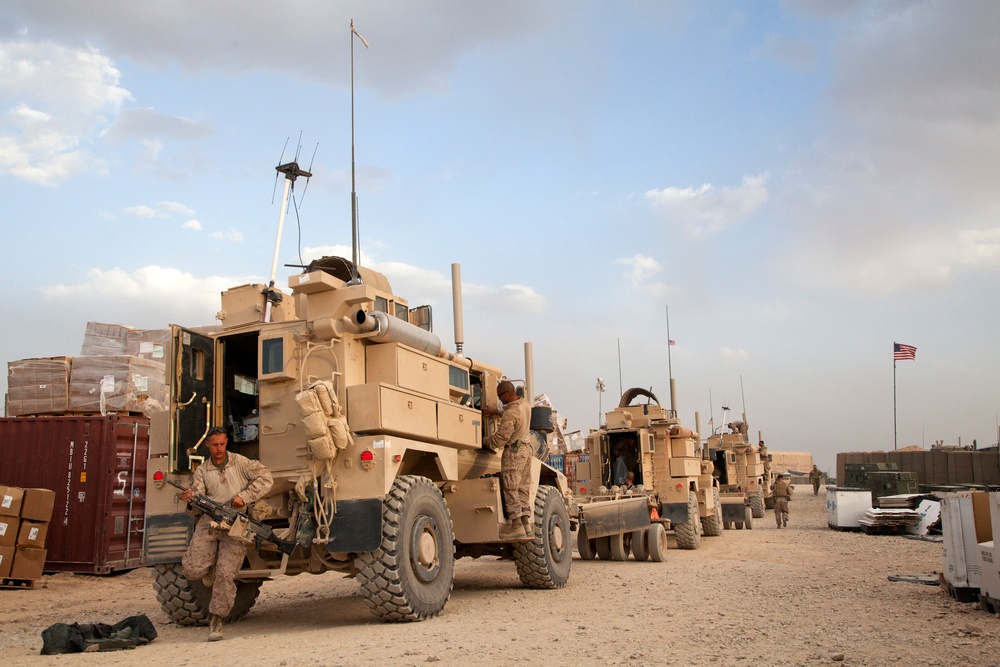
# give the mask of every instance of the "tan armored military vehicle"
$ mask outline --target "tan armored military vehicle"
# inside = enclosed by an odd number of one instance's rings
[[[239,593],[229,620],[238,620],[252,607],[263,581],[280,575],[336,571],[355,576],[374,616],[389,621],[421,620],[440,614],[451,594],[455,558],[493,555],[512,560],[524,587],[559,588],[569,579],[572,546],[566,477],[534,458],[531,466],[534,539],[514,544],[500,540],[500,527],[507,523],[501,499],[500,455],[481,449],[483,438],[495,430],[499,417],[484,417],[483,407],[499,405],[495,387],[505,375],[495,366],[446,351],[430,328],[430,308],[415,308],[394,292],[385,276],[336,256],[315,261],[289,280],[290,295],[259,285],[244,285],[222,293],[221,332],[205,336],[177,326],[168,366],[171,394],[170,409],[153,421],[144,554],[154,567],[157,597],[168,616],[181,625],[207,624],[210,591],[199,581],[186,581],[180,563],[195,522],[166,479],[188,485],[190,472],[207,456],[202,443],[210,426],[226,426],[233,450],[262,462],[273,472],[274,487],[252,513],[284,541],[287,553],[236,526],[233,531],[250,542],[238,581]]]
[[[698,435],[681,425],[675,413],[662,407],[653,392],[634,387],[624,393],[617,408],[607,413],[604,426],[587,437],[587,445],[590,456],[590,479],[582,480],[577,486],[580,515],[578,550],[584,559],[616,550],[617,533],[611,533],[612,546],[606,548],[588,522],[587,512],[596,498],[620,495],[613,490],[619,489],[628,472],[632,472],[637,489],[632,491],[646,500],[657,534],[660,526],[673,531],[678,548],[695,550],[700,544],[701,536],[721,536],[723,528],[718,484],[713,477],[711,462],[703,460]],[[632,551],[638,557],[649,550],[649,541],[644,545],[632,538]]]
[[[764,482],[764,466],[757,452],[747,439],[748,424],[745,420],[728,423],[729,433],[714,434],[707,439],[705,454],[714,466],[714,473],[719,482],[723,506],[723,522],[725,528],[752,528],[752,519],[764,517],[765,499],[771,495],[770,487]]]

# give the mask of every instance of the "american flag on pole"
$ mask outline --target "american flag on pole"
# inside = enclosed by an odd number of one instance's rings
[[[668,341],[668,345],[670,346],[674,346],[676,345],[676,341],[672,339],[669,339]]]
[[[909,345],[897,343],[893,343],[893,356],[894,360],[915,360],[916,347]]]

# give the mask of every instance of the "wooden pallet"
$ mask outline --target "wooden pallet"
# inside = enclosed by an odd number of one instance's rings
[[[0,589],[29,589],[34,588],[35,580],[20,579],[4,578],[0,578]]]
[[[943,575],[939,575],[941,586],[948,594],[952,598],[959,602],[966,603],[976,602],[978,598],[979,589],[970,587],[957,587],[948,582],[944,579]]]
[[[979,606],[982,610],[992,614],[1000,614],[1000,600],[999,600],[980,594],[979,599]]]

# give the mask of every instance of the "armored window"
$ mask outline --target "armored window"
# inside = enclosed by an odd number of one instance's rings
[[[399,303],[395,303],[395,316],[400,319],[404,321],[408,321],[408,309],[406,305]]]
[[[374,310],[378,311],[389,314],[388,306],[388,302],[386,298],[377,296],[375,298]]]

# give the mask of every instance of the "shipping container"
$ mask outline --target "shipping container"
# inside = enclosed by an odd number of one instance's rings
[[[48,572],[58,571],[101,574],[141,567],[144,523],[146,472],[149,444],[149,419],[144,417],[108,415],[0,418],[0,484],[29,488],[46,488],[55,491],[55,505],[45,545],[48,552],[44,569]]]

